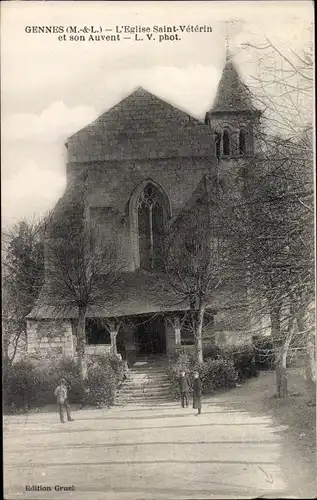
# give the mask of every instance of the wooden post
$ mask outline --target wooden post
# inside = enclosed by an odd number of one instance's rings
[[[175,339],[175,343],[176,345],[180,345],[181,343],[181,332],[179,316],[175,316],[174,319],[174,323]]]
[[[111,341],[111,350],[112,354],[117,355],[117,347],[116,343],[117,331],[110,331]]]

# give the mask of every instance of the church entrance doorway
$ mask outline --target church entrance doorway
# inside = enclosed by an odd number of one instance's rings
[[[136,341],[138,349],[138,354],[141,356],[146,356],[156,354],[166,354],[166,341],[165,322],[163,317],[157,316],[153,318],[148,317],[144,316],[140,316],[136,322]]]

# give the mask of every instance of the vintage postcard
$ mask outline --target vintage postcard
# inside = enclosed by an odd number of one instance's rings
[[[2,199],[2,341],[4,449],[4,497],[8,500],[182,500],[186,499],[316,498],[316,348],[315,309],[314,204],[315,106],[313,2],[305,1],[64,1],[3,1],[1,7]]]

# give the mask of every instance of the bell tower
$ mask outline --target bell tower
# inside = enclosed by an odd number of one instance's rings
[[[205,122],[213,129],[216,146],[216,153],[218,160],[224,160],[239,157],[252,156],[256,149],[255,142],[256,130],[258,130],[261,111],[255,108],[252,102],[251,94],[247,86],[243,82],[236,68],[228,49],[227,48],[226,61],[218,87],[215,99],[212,108],[205,114]]]

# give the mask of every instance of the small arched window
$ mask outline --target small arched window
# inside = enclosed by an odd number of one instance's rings
[[[216,132],[214,137],[215,139],[216,153],[216,157],[219,159],[221,155],[221,134],[217,132]]]
[[[246,134],[244,130],[240,130],[239,135],[239,151],[240,155],[242,155],[246,153]]]
[[[230,138],[228,130],[224,130],[223,135],[223,154],[227,156],[228,155],[230,155]]]

